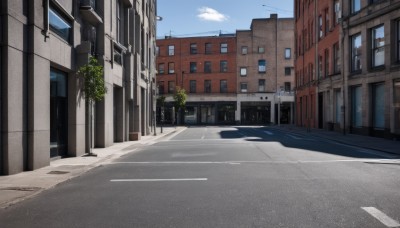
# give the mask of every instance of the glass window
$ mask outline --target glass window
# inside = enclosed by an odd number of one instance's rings
[[[361,0],[351,0],[351,13],[355,13],[358,12],[361,8]]]
[[[285,82],[284,85],[284,91],[286,92],[290,92],[291,90],[291,83],[289,82]]]
[[[395,32],[397,32],[396,41],[397,48],[396,49],[396,62],[400,62],[400,20],[397,20],[396,23],[396,27],[397,31]]]
[[[385,44],[384,27],[383,25],[380,26],[372,29],[371,36],[372,34],[372,43],[371,41],[372,47],[372,53],[371,51],[372,57],[372,67],[375,67],[384,65],[385,59],[385,51],[384,46]]]
[[[220,80],[220,93],[227,93],[227,80]]]
[[[175,93],[175,87],[176,89],[175,82],[176,81],[168,81],[168,93],[173,94],[171,93]]]
[[[335,43],[333,47],[333,51],[334,51],[333,55],[334,67],[334,72],[335,74],[340,73],[341,69],[341,62],[340,64],[341,59],[340,54],[340,50],[339,43]]]
[[[222,60],[221,62],[220,60],[220,72],[227,72],[228,71],[227,62],[226,60]]]
[[[121,43],[122,41],[122,33],[121,16],[121,5],[120,0],[117,0],[116,3],[116,39],[118,43]]]
[[[385,98],[384,100],[385,90],[384,85],[385,84],[381,83],[380,84],[376,84],[372,85],[372,109],[373,127],[376,128],[383,129],[385,126]]]
[[[361,70],[362,69],[361,60],[362,53],[361,51],[362,45],[361,34],[356,34],[358,35],[353,35],[351,38],[351,51],[352,55],[351,64],[352,62],[351,70],[352,72]]]
[[[164,63],[159,63],[158,72],[160,74],[164,74],[165,72],[165,68]]]
[[[283,68],[285,69],[285,76],[290,76],[291,74],[291,67],[287,67]]]
[[[190,88],[189,92],[192,93],[196,93],[196,80],[190,80]]]
[[[240,76],[247,76],[247,68],[245,67],[241,67],[240,70]]]
[[[339,19],[341,15],[339,14],[341,14],[340,9],[341,11],[340,7],[340,3],[339,0],[335,0],[334,3],[334,21],[335,25],[339,23]]]
[[[248,54],[248,47],[246,46],[242,46],[241,51],[242,54],[244,55]]]
[[[175,66],[174,62],[169,62],[168,65],[168,73],[171,74],[175,73],[174,66]]]
[[[240,84],[240,91],[243,92],[247,92],[247,83],[243,82],[241,83]]]
[[[329,33],[330,26],[329,22],[330,24],[329,17],[329,10],[327,7],[325,10],[325,34]]]
[[[265,79],[259,79],[258,82],[258,92],[265,92]]]
[[[258,53],[262,54],[263,53],[265,52],[265,48],[260,46],[259,48],[258,46]]]
[[[162,95],[163,94],[165,93],[164,88],[164,81],[159,81],[158,83],[157,81],[158,87],[158,94]]]
[[[220,52],[223,53],[228,53],[228,44],[226,43],[221,43],[220,48]]]
[[[211,80],[205,80],[204,83],[204,92],[207,93],[211,93]]]
[[[356,86],[358,87],[352,87],[351,90],[351,96],[352,94],[351,102],[352,102],[351,106],[352,120],[351,122],[353,127],[361,127],[362,125],[362,93],[361,86]]]
[[[50,5],[49,12],[49,24],[51,31],[55,32],[60,37],[68,42],[70,42],[70,38],[72,29],[72,24],[69,20],[62,16],[62,14],[60,13],[51,6]]]
[[[209,61],[205,61],[204,64],[204,72],[207,73],[211,73],[212,72],[211,67],[211,62]]]
[[[336,123],[340,123],[341,121],[341,113],[342,99],[341,90],[335,90],[335,121]]]
[[[196,73],[197,71],[197,63],[195,62],[190,62],[190,73]]]
[[[114,45],[114,62],[120,65],[122,65],[123,58],[122,51],[120,48]]]
[[[285,48],[285,59],[291,59],[291,48]]]
[[[210,43],[206,43],[205,46],[205,54],[212,54],[212,44]]]
[[[197,44],[196,43],[192,43],[191,45],[190,43],[190,53],[193,54],[197,54]]]
[[[174,48],[175,50],[174,45],[169,45],[168,48],[168,56],[174,56]]]
[[[322,78],[323,74],[323,67],[322,56],[320,55],[318,59],[318,78]]]
[[[320,15],[319,18],[318,23],[319,21],[318,27],[319,25],[319,38],[322,38],[324,34],[323,27],[323,22],[322,15]]]
[[[259,60],[258,63],[258,71],[261,73],[265,73],[266,71],[266,61],[264,60]]]
[[[156,56],[160,56],[160,47],[158,46],[156,46]]]

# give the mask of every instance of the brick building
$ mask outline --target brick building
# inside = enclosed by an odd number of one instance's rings
[[[212,37],[198,37],[176,38],[169,37],[157,40],[157,77],[158,93],[166,97],[166,105],[164,115],[166,124],[175,122],[175,111],[173,108],[173,95],[178,87],[185,89],[188,95],[185,113],[177,123],[183,122],[187,124],[235,124],[236,96],[236,38],[234,34],[232,35],[223,35]]]

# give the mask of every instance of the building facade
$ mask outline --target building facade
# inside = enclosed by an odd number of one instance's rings
[[[49,165],[51,159],[75,156],[80,156],[87,152],[91,141],[95,147],[108,147],[114,143],[128,140],[130,132],[138,132],[144,135],[149,134],[154,123],[155,67],[154,51],[155,47],[156,0],[133,1],[129,0],[83,0],[79,1],[67,0],[51,0],[15,1],[7,0],[0,3],[0,23],[1,35],[0,39],[1,129],[0,174],[6,175],[39,168]],[[107,93],[104,100],[95,104],[93,116],[88,115],[81,78],[76,74],[79,68],[88,63],[90,56],[95,56],[104,68],[104,77]],[[90,141],[88,125],[91,120],[94,134]]]
[[[296,38],[296,100],[297,106],[296,125],[312,128],[322,128],[350,133],[389,138],[399,138],[399,123],[400,115],[398,110],[399,78],[399,26],[400,1],[337,0],[333,1],[295,0]]]
[[[213,37],[198,37],[176,38],[169,37],[157,40],[157,82],[159,96],[166,96],[166,104],[164,112],[164,119],[165,123],[206,124],[235,124],[236,96],[236,39],[235,35],[221,35]],[[183,88],[188,95],[185,110],[185,114],[179,120],[176,114],[178,110],[174,110],[174,103],[173,96],[177,88]]]
[[[271,18],[253,19],[250,30],[238,30],[237,33],[237,95],[237,101],[236,122],[242,124],[253,124],[284,123],[286,124],[293,123],[294,111],[294,95],[293,91],[294,85],[294,58],[292,54],[294,46],[294,18],[278,18],[278,14],[271,14]]]

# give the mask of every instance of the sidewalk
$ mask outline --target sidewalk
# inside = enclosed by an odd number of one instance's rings
[[[19,202],[25,199],[30,198],[38,194],[44,190],[54,187],[58,184],[75,177],[79,176],[93,168],[102,164],[109,162],[133,151],[132,147],[135,146],[139,147],[147,145],[161,138],[181,131],[185,129],[185,127],[174,127],[168,126],[163,128],[163,133],[161,133],[161,128],[157,126],[157,135],[142,136],[140,141],[131,141],[120,143],[116,143],[112,146],[105,148],[97,148],[93,149],[93,153],[97,154],[97,157],[88,157],[84,156],[67,158],[51,161],[49,166],[32,171],[23,172],[18,174],[7,176],[0,176],[0,208],[5,208],[11,205]]]
[[[329,131],[321,129],[312,129],[308,132],[306,128],[294,126],[295,125],[286,125],[276,126],[270,126],[270,127],[278,130],[304,135],[302,136],[308,137],[306,136],[318,137],[338,142],[343,144],[355,146],[367,149],[371,149],[383,152],[400,155],[400,141],[395,141],[381,138],[351,134],[345,134],[333,131]]]

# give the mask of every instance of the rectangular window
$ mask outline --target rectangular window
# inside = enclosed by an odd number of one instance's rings
[[[69,20],[61,13],[50,5],[48,18],[49,22],[50,30],[52,31],[63,39],[69,43],[71,39],[72,27],[72,22]]]
[[[165,72],[165,67],[164,63],[159,63],[158,69],[158,73],[160,74],[164,74]]]
[[[385,97],[385,90],[384,85],[385,84],[381,83],[380,84],[376,84],[372,85],[372,114],[373,122],[372,124],[374,128],[383,129],[384,129],[385,125],[385,100],[384,95]]]
[[[334,22],[336,26],[339,22],[339,19],[341,16],[340,1],[339,0],[335,0],[334,3]]]
[[[247,83],[242,82],[241,84],[240,82],[240,91],[243,92],[247,92]]]
[[[258,82],[258,92],[265,92],[265,79],[259,79]]]
[[[351,87],[351,103],[352,101],[351,108],[352,119],[351,122],[353,127],[361,127],[362,125],[362,91],[361,86]]]
[[[325,60],[324,68],[325,72],[325,77],[328,77],[329,75],[329,66],[330,68],[329,64],[330,66],[329,61],[330,63],[329,56],[329,51],[327,48],[325,51],[324,61]]]
[[[162,95],[163,94],[165,93],[164,88],[164,81],[159,81],[158,84],[158,94]]]
[[[261,46],[259,47],[258,48],[258,53],[260,54],[265,53],[265,48]]]
[[[156,46],[156,56],[160,56],[160,47],[158,46]]]
[[[227,60],[226,62],[226,60],[222,60],[221,62],[220,60],[220,72],[228,72]]]
[[[399,63],[400,61],[400,20],[397,20],[396,23],[396,41],[395,45],[397,45],[396,50],[396,62]]]
[[[339,43],[335,43],[333,47],[333,51],[335,52],[333,54],[334,74],[336,74],[340,73],[341,69],[341,64],[340,60],[341,62],[340,50]]]
[[[197,71],[197,63],[195,62],[190,62],[190,73],[196,73]]]
[[[115,45],[114,46],[114,62],[118,64],[118,65],[122,65],[123,57],[122,50],[118,47]]]
[[[371,50],[372,58],[372,67],[376,67],[381,66],[385,64],[385,45],[384,26],[382,25],[380,26],[372,29],[371,34],[372,38],[371,36],[372,52]]]
[[[284,85],[284,91],[286,92],[290,92],[291,90],[291,83],[289,82],[285,82]]]
[[[174,45],[169,45],[168,48],[168,56],[174,56],[174,52],[175,48]]]
[[[205,80],[204,83],[204,92],[207,93],[211,93],[211,80]]]
[[[175,66],[174,62],[169,62],[168,65],[168,73],[171,74],[175,73],[174,66],[175,68]]]
[[[212,54],[212,44],[210,43],[205,43],[205,54]]]
[[[228,44],[226,43],[221,43],[220,48],[220,53],[228,53]]]
[[[122,23],[121,12],[121,5],[120,0],[117,0],[116,3],[116,39],[118,43],[121,43],[122,41],[122,26],[121,21]]]
[[[286,67],[284,68],[285,72],[285,76],[291,76],[291,67]]]
[[[220,93],[227,93],[227,80],[220,80]]]
[[[175,82],[176,81],[168,81],[168,93],[171,94],[175,93],[175,87],[176,89]]]
[[[319,38],[322,38],[324,34],[323,27],[323,22],[322,15],[320,15],[319,18],[318,22],[319,32]]]
[[[211,66],[211,62],[209,61],[205,61],[204,64],[204,73],[210,73],[212,72],[211,68],[212,70]]]
[[[285,48],[285,59],[291,59],[291,48]]]
[[[265,73],[266,71],[266,60],[259,60],[258,63],[258,69],[259,73]]]
[[[353,13],[353,14],[359,11],[360,11],[361,7],[361,0],[351,0],[351,13]]]
[[[323,62],[321,54],[318,59],[318,78],[321,79],[323,75]]]
[[[342,99],[341,90],[335,90],[335,119],[335,123],[341,123],[341,113]]]
[[[242,45],[241,50],[242,55],[244,55],[248,54],[248,47],[247,46],[243,46]]]
[[[351,52],[352,56],[351,61],[351,70],[352,72],[359,71],[362,69],[361,60],[362,55],[360,54],[362,53],[361,51],[362,45],[361,34],[356,34],[351,37]]]
[[[192,43],[191,45],[190,43],[190,54],[197,54],[197,44],[196,43]]]
[[[328,34],[330,29],[330,25],[329,22],[330,24],[329,17],[329,8],[326,8],[325,11],[325,34]]]
[[[247,76],[247,68],[245,67],[240,67],[240,76],[244,77]]]
[[[190,80],[190,88],[189,92],[192,93],[196,93],[196,80]]]

